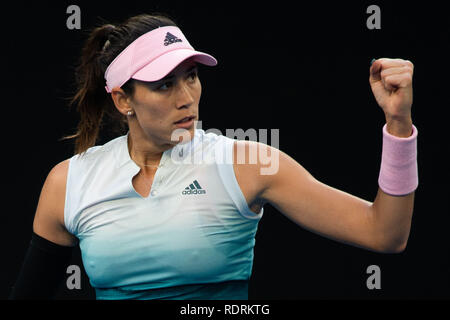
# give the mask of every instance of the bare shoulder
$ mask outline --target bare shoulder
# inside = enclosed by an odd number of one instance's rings
[[[279,168],[281,151],[264,143],[254,141],[236,140],[234,144],[233,157],[233,165],[237,181],[249,205],[256,203],[263,205],[265,202],[261,197],[264,191],[270,186],[273,176],[278,174]]]
[[[266,196],[276,187],[282,185],[291,180],[293,176],[296,176],[298,181],[304,181],[306,186],[306,181],[314,180],[310,173],[294,159],[284,152],[274,147],[260,142],[239,140],[235,142],[233,156],[234,164],[234,168],[239,185],[244,189],[248,189],[252,190],[252,195],[258,197],[263,203],[271,201]]]
[[[50,171],[44,183],[41,194],[40,201],[49,202],[48,204],[52,204],[56,207],[60,207],[65,198],[65,191],[68,171],[70,159],[67,159],[55,165]]]
[[[234,166],[235,170],[243,171],[243,173],[249,174],[260,183],[270,181],[272,177],[279,174],[280,162],[286,161],[286,159],[290,157],[278,149],[267,144],[255,141],[236,140],[234,144],[233,156]]]
[[[42,188],[33,224],[33,231],[48,240],[61,245],[71,246],[76,243],[76,238],[67,231],[64,225],[64,214],[66,187],[66,183],[70,159],[66,159],[53,167],[47,176]]]
[[[47,182],[51,184],[61,184],[65,185],[67,178],[67,174],[70,161],[70,159],[67,159],[55,165],[50,171],[47,177],[46,182],[47,184]]]

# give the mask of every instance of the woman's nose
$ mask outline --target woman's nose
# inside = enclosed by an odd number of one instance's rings
[[[180,81],[179,87],[177,95],[177,108],[188,107],[194,102],[194,99],[191,88],[189,88],[188,84],[183,81]]]

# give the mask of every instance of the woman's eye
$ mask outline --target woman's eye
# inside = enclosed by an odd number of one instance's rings
[[[164,82],[164,83],[157,87],[157,90],[163,91],[167,91],[168,90],[173,86],[173,82],[171,81],[167,81],[169,82]],[[190,81],[194,82],[198,76],[197,72],[196,71],[192,71],[194,72],[189,73],[188,78]]]
[[[197,72],[193,71],[195,72],[191,72],[189,75],[189,77],[191,80],[195,80],[197,77]]]
[[[171,86],[172,85],[171,82],[167,82],[163,83],[160,87],[159,85],[158,90],[168,90]]]

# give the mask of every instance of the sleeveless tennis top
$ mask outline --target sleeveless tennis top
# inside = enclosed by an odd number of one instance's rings
[[[141,170],[130,157],[127,144],[128,134],[114,139],[103,145],[90,148],[82,155],[75,155],[70,160],[67,179],[64,218],[66,229],[78,238],[84,267],[98,299],[248,299],[248,282],[252,271],[255,236],[258,224],[263,214],[263,209],[257,214],[251,211],[237,182],[233,167],[233,139],[196,129],[194,138],[188,143],[180,144],[164,152],[154,178],[148,198],[136,192],[132,184],[132,178]]]

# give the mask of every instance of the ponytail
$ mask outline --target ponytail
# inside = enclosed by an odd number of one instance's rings
[[[127,119],[116,108],[110,94],[106,93],[104,74],[109,65],[119,53],[140,36],[158,27],[176,25],[170,18],[160,15],[156,16],[152,15],[142,14],[129,19],[117,27],[111,24],[107,24],[94,28],[91,32],[82,49],[79,63],[75,70],[75,76],[77,91],[70,100],[70,106],[75,105],[80,116],[80,120],[75,134],[62,138],[67,139],[75,138],[75,154],[82,153],[96,144],[101,129],[104,123],[105,117],[112,121],[115,130],[123,133],[127,126]],[[133,95],[134,91],[133,79],[131,79],[121,87],[129,95]]]
[[[75,145],[75,153],[82,153],[90,147],[95,145],[104,113],[108,103],[106,92],[101,90],[104,82],[103,77],[103,69],[100,63],[99,58],[109,34],[114,30],[114,26],[107,24],[93,30],[83,47],[80,62],[76,70],[76,82],[78,86],[78,90],[69,103],[72,105],[76,104],[80,117],[80,121],[75,134],[66,138],[76,138]]]

